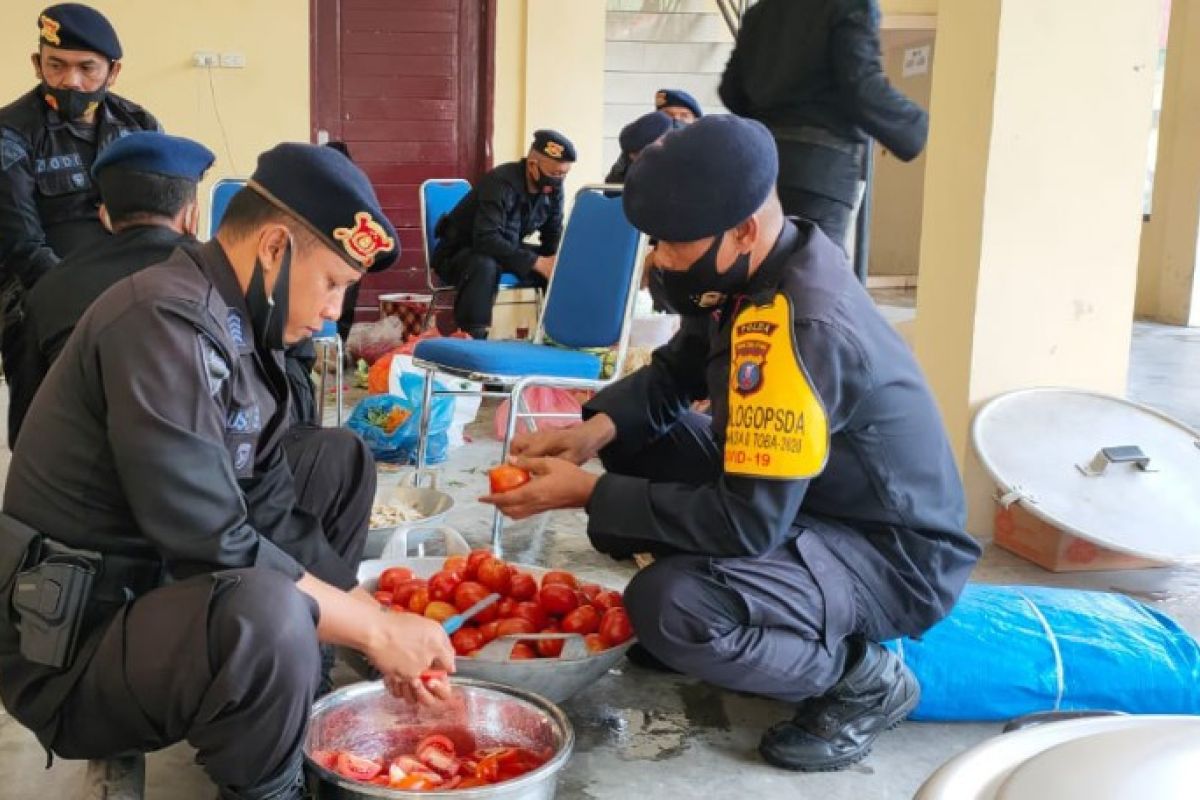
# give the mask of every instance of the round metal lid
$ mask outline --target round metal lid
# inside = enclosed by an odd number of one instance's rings
[[[1084,390],[1044,388],[1015,391],[991,400],[977,414],[972,425],[972,441],[978,456],[1006,502],[1014,501],[1046,522],[1109,549],[1168,563],[1200,563],[1200,433],[1157,411],[1120,398]]]

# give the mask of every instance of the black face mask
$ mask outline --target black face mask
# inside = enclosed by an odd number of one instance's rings
[[[537,166],[538,175],[535,184],[542,193],[550,193],[554,190],[561,187],[565,179],[561,177],[548,175],[542,171],[541,167]]]
[[[106,96],[108,88],[104,87],[92,92],[86,92],[70,89],[60,89],[51,87],[43,81],[42,86],[42,95],[49,106],[57,112],[64,120],[71,121],[81,118],[93,107],[98,108]]]
[[[723,303],[726,297],[745,286],[749,279],[750,253],[744,253],[738,256],[729,270],[724,273],[717,272],[716,258],[725,234],[716,237],[712,245],[687,270],[677,271],[655,268],[651,274],[650,289],[655,299],[670,310],[682,315],[702,315],[709,314]]]
[[[246,301],[254,332],[256,342],[262,350],[283,350],[286,346],[284,339],[285,329],[288,313],[288,303],[292,249],[290,240],[282,257],[274,288],[270,296],[266,294],[264,269],[261,261],[257,259],[246,293]]]

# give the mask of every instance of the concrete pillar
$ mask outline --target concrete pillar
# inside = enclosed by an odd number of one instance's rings
[[[969,446],[969,424],[981,403],[1008,390],[1039,385],[1071,385],[1124,394],[1141,222],[1141,199],[1151,114],[1159,7],[1147,0],[975,0],[938,5],[938,55],[934,68],[915,348],[940,404],[967,486],[972,532],[991,534],[991,487]]]
[[[1136,309],[1138,314],[1176,325],[1200,326],[1200,259],[1196,248],[1200,232],[1200,130],[1200,0],[1173,0],[1170,19],[1151,217],[1143,229]]]

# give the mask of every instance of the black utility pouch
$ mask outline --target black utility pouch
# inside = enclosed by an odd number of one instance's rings
[[[16,626],[20,634],[20,651],[24,658],[31,662],[63,670],[72,663],[95,579],[103,564],[99,553],[72,549],[48,540],[43,540],[42,560],[37,565],[18,574],[12,593],[12,606],[17,615]]]

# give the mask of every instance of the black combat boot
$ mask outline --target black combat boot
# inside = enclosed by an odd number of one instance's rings
[[[766,731],[760,741],[759,752],[768,763],[787,769],[810,772],[839,770],[860,761],[868,755],[877,736],[900,723],[918,703],[921,689],[915,677],[899,658],[877,643],[856,639],[850,643],[851,650],[846,671],[841,679],[826,694],[800,704],[793,719],[776,725]]]

